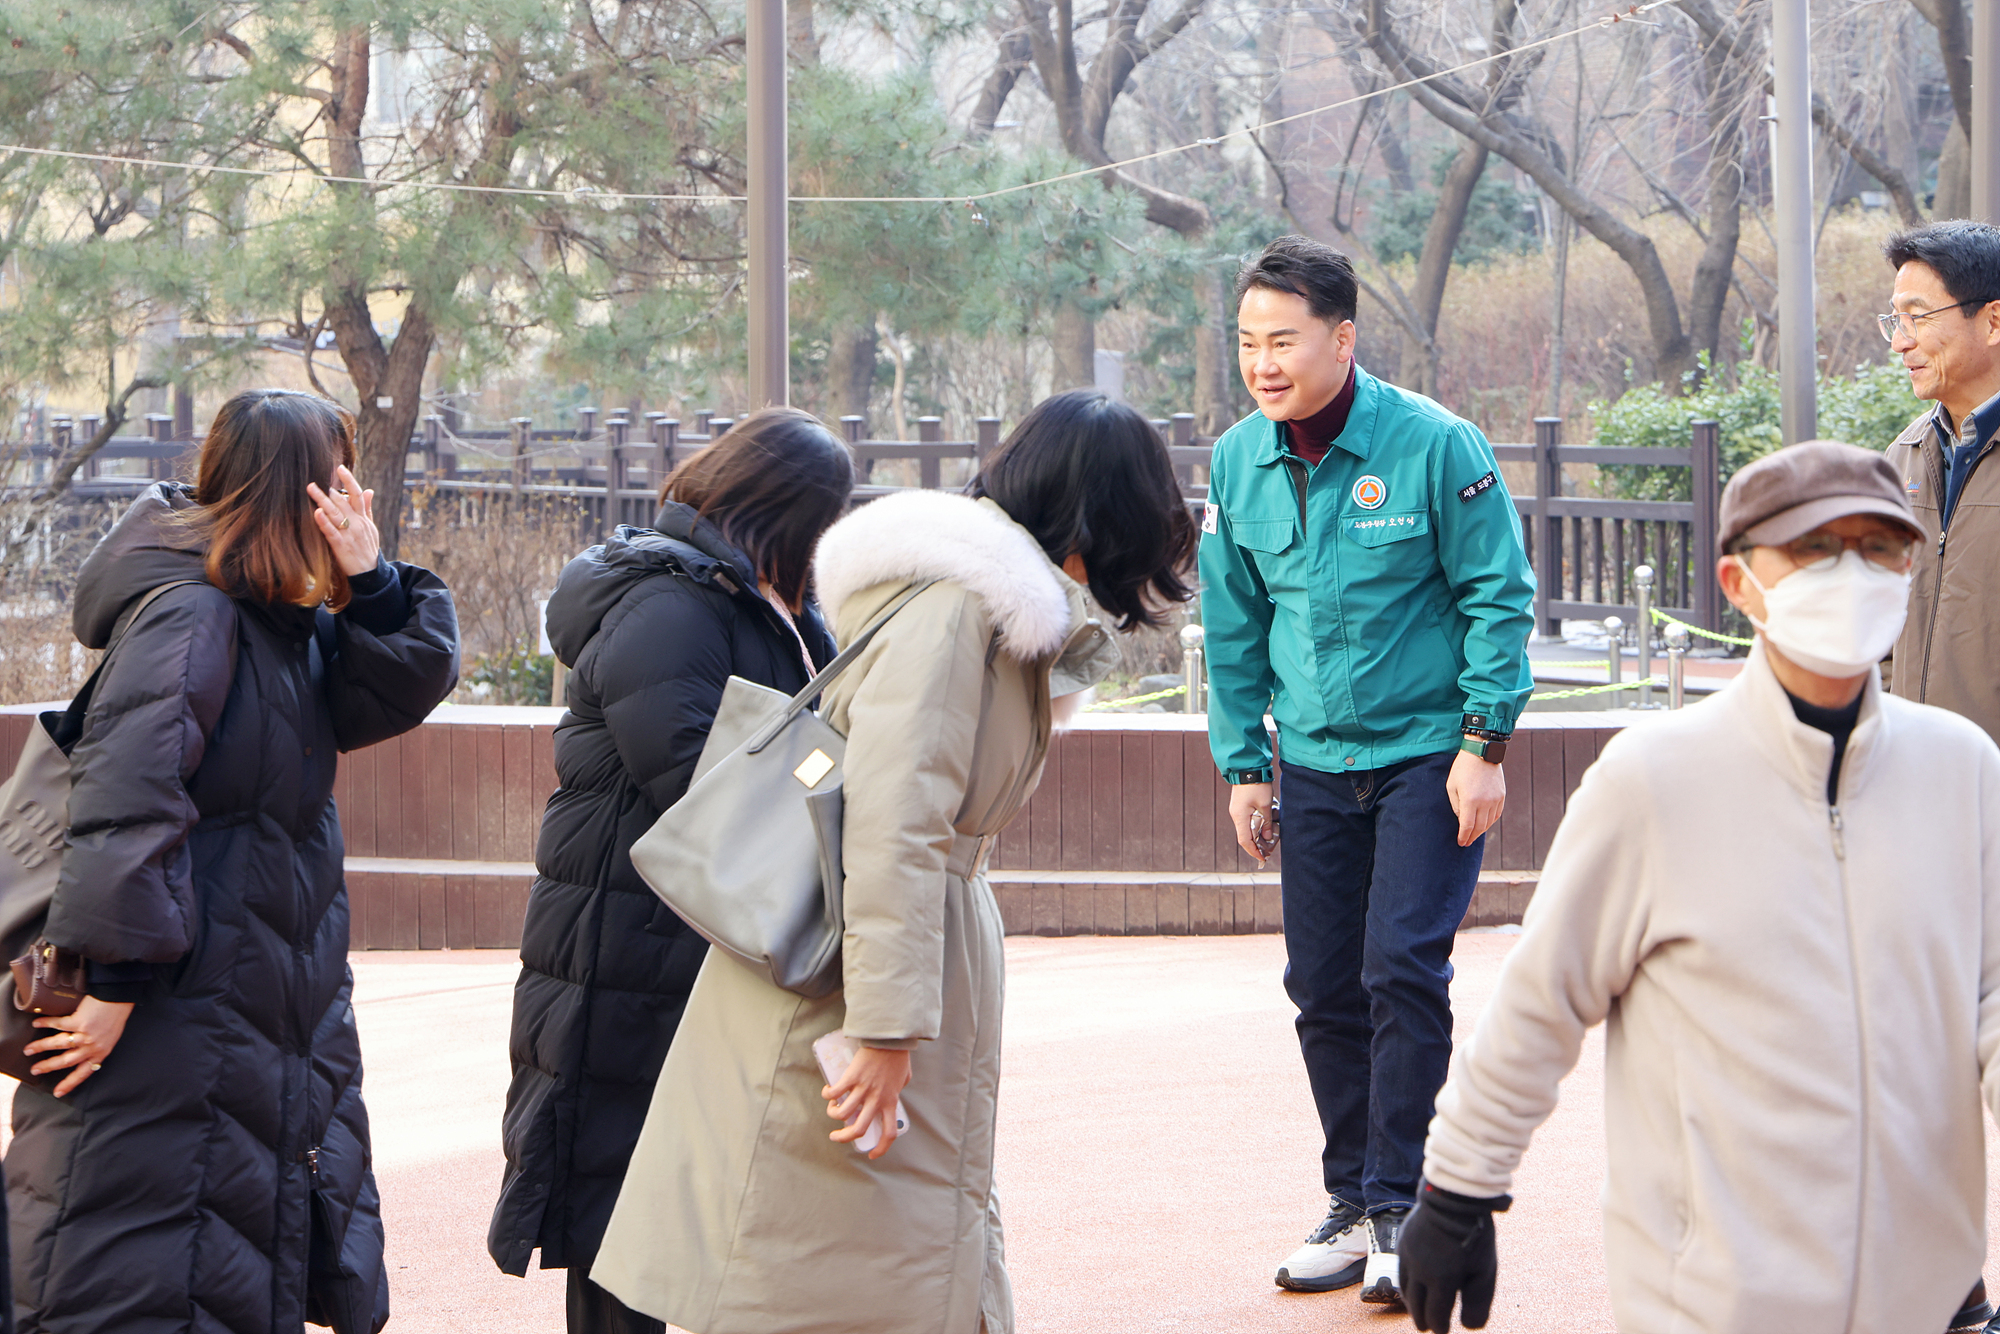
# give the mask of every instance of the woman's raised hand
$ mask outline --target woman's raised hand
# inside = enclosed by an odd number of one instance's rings
[[[897,1137],[895,1110],[899,1096],[911,1077],[911,1052],[904,1050],[863,1047],[859,1048],[836,1084],[823,1087],[822,1095],[828,1102],[828,1116],[839,1121],[856,1118],[853,1124],[831,1132],[830,1139],[840,1143],[850,1143],[865,1136],[870,1124],[880,1121],[881,1140],[867,1156],[872,1160],[885,1155]]]
[[[336,490],[331,496],[316,483],[308,483],[306,489],[315,506],[314,518],[342,572],[351,577],[375,568],[380,556],[380,536],[372,517],[372,490],[363,490],[350,470],[343,465],[337,468],[335,476]]]
[[[29,1055],[47,1055],[49,1059],[38,1061],[31,1069],[36,1075],[68,1070],[69,1074],[53,1089],[54,1097],[64,1097],[97,1071],[118,1043],[134,1006],[129,1003],[106,1002],[86,995],[75,1012],[69,1016],[36,1018],[34,1026],[55,1031],[28,1044],[23,1051]]]

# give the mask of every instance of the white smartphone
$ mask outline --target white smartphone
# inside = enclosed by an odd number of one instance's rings
[[[815,1040],[813,1049],[828,1085],[836,1084],[854,1057],[854,1047],[841,1030],[835,1030]],[[879,1120],[871,1122],[865,1134],[851,1144],[858,1153],[870,1153],[881,1141],[881,1126]],[[899,1097],[894,1112],[897,1135],[907,1132],[909,1123]],[[851,1127],[857,1118],[850,1118],[844,1123]]]

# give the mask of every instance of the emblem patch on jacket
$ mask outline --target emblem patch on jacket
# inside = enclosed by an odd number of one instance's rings
[[[1354,485],[1352,495],[1354,502],[1361,508],[1367,510],[1377,510],[1385,501],[1387,497],[1386,486],[1379,477],[1369,474],[1359,478]]]
[[[1490,471],[1473,483],[1459,490],[1458,495],[1461,502],[1469,502],[1488,489],[1496,485],[1498,480],[1495,472]]]
[[[1219,505],[1214,503],[1206,503],[1204,507],[1203,517],[1200,528],[1202,533],[1211,535],[1219,533]]]

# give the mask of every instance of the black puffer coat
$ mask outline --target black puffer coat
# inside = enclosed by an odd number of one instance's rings
[[[417,725],[457,679],[457,625],[450,592],[428,571],[397,565],[401,629],[359,616],[233,599],[208,584],[168,590],[130,626],[100,678],[72,764],[69,840],[47,934],[105,965],[145,961],[128,1027],[101,1070],[61,1102],[27,1085],[16,1094],[7,1173],[16,1314],[21,1334],[296,1334],[305,1320],[365,1334],[387,1321],[387,1285],[347,961],[349,921],[339,820],[330,797],[338,752],[376,743]],[[102,646],[131,602],[164,581],[202,577],[197,537],[162,517],[193,502],[185,488],[162,483],[137,502],[91,556],[79,580],[73,622],[85,645]]]
[[[730,675],[794,693],[808,682],[800,638],[761,596],[751,562],[683,504],[663,505],[653,531],[626,527],[568,564],[547,607],[550,644],[573,672],[554,747],[559,783],[544,816],[524,930],[511,1037],[514,1073],[502,1128],[508,1168],[489,1232],[489,1252],[503,1271],[523,1275],[537,1246],[545,1268],[587,1267],[595,1257],[676,1026],[708,947],[641,880],[630,862],[630,847],[686,789]],[[809,606],[799,628],[817,664],[830,659],[834,646],[816,610]]]

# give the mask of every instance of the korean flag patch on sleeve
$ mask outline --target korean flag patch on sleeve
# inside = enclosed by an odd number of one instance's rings
[[[1485,491],[1496,485],[1498,481],[1496,472],[1490,471],[1474,482],[1458,491],[1458,496],[1461,502],[1469,502]]]
[[[1205,503],[1201,526],[1201,533],[1212,535],[1219,533],[1219,505],[1214,503]]]

